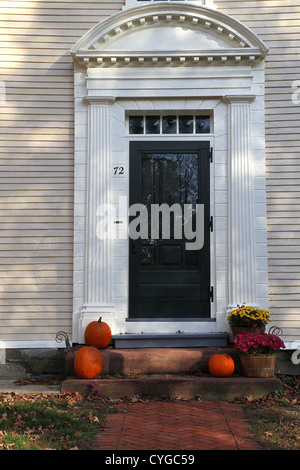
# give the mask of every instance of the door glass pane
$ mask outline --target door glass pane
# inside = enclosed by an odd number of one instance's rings
[[[154,153],[142,153],[142,204],[148,205],[153,204],[172,204],[176,203],[183,204],[196,204],[198,197],[198,155],[195,153],[168,153],[164,154]]]
[[[143,134],[144,132],[144,120],[143,116],[130,116],[129,119],[129,133],[132,134]]]
[[[193,133],[193,123],[194,121],[193,116],[179,116],[179,133],[185,134],[192,133]]]
[[[196,133],[210,133],[210,117],[208,116],[196,116]]]
[[[162,133],[165,134],[176,134],[177,132],[177,119],[176,115],[172,115],[174,116],[163,116],[162,123]]]
[[[149,240],[142,240],[141,257],[142,269],[177,270],[187,269],[192,270],[199,268],[197,255],[191,254],[185,250],[184,225],[184,204],[192,204],[194,208],[198,202],[199,182],[198,153],[143,153],[141,165],[141,203],[148,208],[148,226]],[[157,238],[151,240],[151,212],[153,204],[160,205],[165,204],[165,212],[159,214],[159,222],[156,227]],[[162,237],[163,230],[169,235],[167,239]],[[172,209],[173,204],[178,205]]]
[[[160,116],[146,116],[146,133],[149,134],[159,134],[160,132]]]

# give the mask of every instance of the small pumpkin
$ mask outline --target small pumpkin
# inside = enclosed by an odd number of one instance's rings
[[[85,332],[85,344],[89,346],[93,346],[97,348],[102,349],[106,348],[109,344],[111,339],[111,330],[108,324],[102,321],[102,317],[100,317],[98,321],[93,321],[87,325]]]
[[[75,356],[74,363],[74,370],[78,378],[88,379],[92,379],[98,376],[102,370],[103,364],[103,358],[101,352],[97,348],[88,346],[84,346],[78,350]]]
[[[212,376],[217,377],[229,377],[233,374],[235,366],[232,357],[229,355],[224,353],[222,354],[216,354],[211,357],[208,364],[209,371]]]

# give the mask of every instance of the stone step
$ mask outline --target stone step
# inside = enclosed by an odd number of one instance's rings
[[[281,390],[282,386],[281,381],[277,378],[258,378],[234,377],[224,378],[180,376],[147,376],[136,378],[99,378],[90,380],[84,379],[68,379],[62,382],[61,391],[63,393],[67,392],[72,393],[77,392],[83,394],[93,391],[99,393],[100,396],[109,398],[118,399],[138,396],[142,398],[155,398],[160,399],[164,398],[177,399],[193,399],[198,398],[211,401],[222,400],[231,400],[238,398],[251,396],[256,397],[264,396],[277,390]]]
[[[221,348],[217,347],[205,347],[201,348],[147,348],[125,349],[116,349],[112,348],[101,350],[103,358],[103,366],[101,375],[135,375],[142,374],[146,375],[157,374],[177,374],[186,375],[198,373],[208,373],[208,363],[211,356],[218,353],[227,353],[232,357],[235,363],[235,372],[239,373],[241,370],[238,351],[232,347]],[[76,352],[79,347],[73,348],[66,356],[66,372],[67,376],[71,376],[75,375],[73,365]]]
[[[172,348],[176,347],[178,348],[220,347],[225,347],[228,345],[229,335],[228,333],[196,333],[198,334],[185,333],[169,334],[158,333],[154,334],[121,334],[112,336],[112,341],[116,349],[133,348]]]
[[[282,388],[281,382],[277,377],[256,379],[243,377],[238,351],[233,347],[173,348],[107,349],[101,350],[103,358],[103,369],[97,378],[89,380],[76,378],[74,371],[74,358],[77,351],[82,346],[78,346],[67,353],[66,360],[66,370],[67,378],[62,383],[61,392],[74,392],[85,393],[91,390],[91,384],[97,389],[102,396],[113,398],[131,397],[137,395],[142,397],[175,398],[193,399],[197,397],[210,400],[233,399],[237,397],[266,395]],[[209,360],[213,355],[220,353],[227,353],[233,358],[235,365],[234,376],[227,378],[216,378],[209,375],[208,364]]]

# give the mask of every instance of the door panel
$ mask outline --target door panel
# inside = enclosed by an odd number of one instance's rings
[[[141,142],[130,143],[130,205],[138,203],[143,204],[148,209],[148,238],[130,240],[129,259],[129,316],[133,318],[206,318],[210,316],[210,249],[209,208],[209,142]],[[184,224],[184,204],[204,204],[204,247],[199,250],[186,250],[186,240]],[[170,212],[165,212],[163,217],[157,212],[152,212],[153,205],[160,206],[166,204]],[[196,230],[194,214],[192,229]]]

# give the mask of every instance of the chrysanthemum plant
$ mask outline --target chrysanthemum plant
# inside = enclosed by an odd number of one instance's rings
[[[249,328],[255,328],[264,327],[267,323],[271,321],[269,311],[262,309],[254,307],[242,305],[242,306],[237,305],[237,308],[232,311],[227,317],[227,319],[231,328],[238,328],[242,327]]]
[[[274,352],[285,348],[285,344],[277,335],[269,334],[260,334],[241,332],[235,336],[234,343],[236,348],[240,350],[243,353],[249,355],[257,355],[274,354]]]

